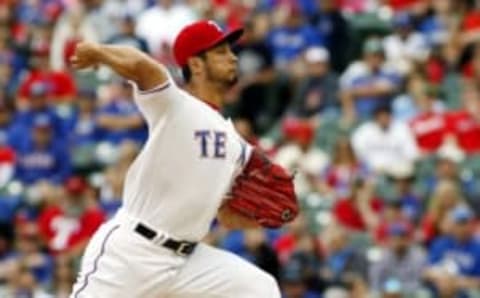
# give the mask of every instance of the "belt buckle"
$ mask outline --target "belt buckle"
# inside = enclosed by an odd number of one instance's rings
[[[175,251],[176,254],[180,256],[185,257],[189,255],[191,251],[188,249],[191,244],[186,242],[181,242],[179,246]]]

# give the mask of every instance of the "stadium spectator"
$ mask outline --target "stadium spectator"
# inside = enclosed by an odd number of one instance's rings
[[[375,109],[374,119],[359,126],[352,134],[352,145],[356,154],[360,160],[364,161],[368,167],[378,173],[384,173],[391,167],[405,163],[412,163],[416,161],[419,156],[418,149],[413,134],[405,123],[393,121],[390,108],[386,106],[380,106]]]
[[[6,38],[1,36],[1,29],[0,31],[0,86],[2,90],[2,97],[11,98],[14,94],[16,90],[17,84],[14,72],[12,65],[14,57],[13,51],[12,53],[7,45],[5,40],[1,40]]]
[[[388,0],[383,2],[396,12],[409,11],[413,11],[422,10],[419,8],[424,7],[425,7],[424,2],[425,1],[419,0]]]
[[[427,154],[436,152],[445,141],[448,133],[447,121],[443,109],[439,106],[435,90],[432,90],[433,87],[425,86],[425,90],[416,98],[416,103],[418,107],[418,114],[410,120],[409,124],[417,142],[418,147],[423,153]]]
[[[381,41],[375,38],[371,38],[366,40],[363,46],[363,59],[350,64],[340,78],[341,97],[343,113],[349,117],[355,116],[361,119],[369,119],[377,107],[390,104],[401,83],[401,79],[400,74],[387,63],[385,59]]]
[[[68,137],[72,146],[81,146],[85,144],[93,144],[100,141],[100,133],[96,121],[95,113],[96,103],[95,101],[97,97],[94,91],[88,90],[80,90],[74,103],[75,104],[71,119],[67,125],[70,133]]]
[[[428,203],[428,208],[422,220],[423,241],[428,245],[437,237],[444,234],[445,230],[444,223],[449,210],[463,202],[463,199],[459,191],[458,186],[454,181],[446,180],[442,180],[437,185]]]
[[[318,175],[324,170],[328,163],[329,159],[325,152],[320,149],[315,147],[313,142],[314,134],[314,127],[309,121],[291,117],[284,120],[282,124],[282,131],[286,141],[277,151],[274,158],[278,163],[293,172],[297,169],[302,169],[295,177],[295,185],[297,194],[306,194],[312,191],[315,187]]]
[[[136,35],[135,30],[136,23],[134,18],[130,15],[126,15],[121,19],[121,23],[120,27],[121,31],[116,35],[112,37],[109,41],[110,44],[127,45],[132,46],[146,53],[149,53],[148,45],[145,39],[140,37]]]
[[[342,12],[348,15],[348,14],[353,15],[360,15],[364,13],[367,13],[371,11],[375,11],[375,9],[378,9],[378,1],[362,0],[343,0],[337,2]]]
[[[277,279],[279,278],[279,269],[280,271],[279,262],[277,256],[272,248],[269,243],[264,231],[259,229],[253,229],[244,232],[244,248],[242,253],[239,255],[248,260],[264,270],[269,273]]]
[[[104,170],[104,181],[100,189],[100,205],[109,218],[113,215],[121,205],[121,200],[123,192],[124,182],[125,176],[129,167],[136,157],[139,152],[138,144],[131,141],[125,141],[119,145],[117,160],[111,165]]]
[[[402,209],[402,201],[397,198],[389,198],[384,200],[384,206],[380,216],[379,217],[379,222],[373,233],[376,242],[379,246],[383,246],[388,245],[389,233],[389,229],[392,224],[401,223],[401,224],[410,225],[410,220],[404,213]]]
[[[472,45],[471,54],[471,59],[464,64],[462,68],[462,75],[465,83],[468,84],[474,84],[472,85],[478,84],[479,80],[480,72],[480,43],[476,42],[476,43]]]
[[[443,44],[448,41],[449,38],[451,38],[451,24],[455,21],[453,20],[455,11],[453,1],[447,0],[439,0],[431,2],[434,13],[428,16],[421,21],[419,25],[419,31],[422,33],[429,43],[431,45],[435,46]]]
[[[305,270],[304,263],[298,257],[294,257],[283,267],[280,280],[282,284],[282,291],[285,298],[312,298],[319,297],[319,293],[311,290],[310,291],[308,287],[308,283],[305,279],[309,278],[305,276]]]
[[[320,177],[319,186],[319,190],[328,197],[339,198],[350,196],[351,184],[356,179],[367,179],[370,173],[368,169],[356,156],[351,145],[350,140],[346,137],[338,137],[332,152],[333,156],[330,163]]]
[[[30,87],[28,100],[24,102],[21,101],[17,102],[18,108],[13,118],[13,124],[14,129],[23,130],[23,132],[27,132],[34,127],[34,122],[40,118],[46,118],[52,126],[55,137],[64,138],[66,132],[64,131],[65,127],[64,119],[61,118],[57,112],[53,103],[49,100],[48,93],[48,84],[43,81],[38,81],[33,83]],[[15,134],[15,139],[11,140],[11,145],[15,147],[21,144],[24,137],[17,134]]]
[[[392,190],[391,197],[398,205],[401,211],[402,216],[414,222],[418,221],[422,211],[422,204],[424,203],[416,192],[413,185],[416,179],[414,165],[410,163],[406,163],[390,168],[387,172],[387,177],[392,185]]]
[[[308,47],[315,46],[320,46],[324,45],[324,37],[309,24],[305,23],[299,7],[294,1],[286,5],[287,15],[282,25],[272,29],[267,38],[273,57],[274,64],[276,69],[287,72],[296,58],[298,58]]]
[[[58,71],[65,70],[68,65],[68,59],[72,53],[76,43],[82,39],[84,40],[99,41],[100,39],[94,25],[87,17],[85,9],[82,5],[77,5],[66,11],[60,16],[58,21],[55,25],[53,35],[51,41],[51,47],[50,64],[52,69]]]
[[[479,40],[480,26],[480,14],[478,9],[475,3],[469,2],[464,0],[463,3],[459,4],[464,6],[464,13],[461,20],[461,24],[458,29],[461,30],[459,37],[461,42],[462,46],[466,46],[474,43]]]
[[[307,224],[306,219],[302,214],[293,221],[293,222],[286,226],[285,232],[281,235],[274,241],[273,246],[275,250],[281,264],[286,264],[291,258],[295,253],[299,246],[299,243],[306,239],[311,239],[307,232]]]
[[[349,196],[338,200],[333,207],[332,213],[335,218],[337,223],[352,230],[361,232],[375,229],[379,223],[379,214],[383,208],[383,204],[381,200],[375,197],[374,186],[372,182],[360,179],[356,179],[351,182],[351,190]]]
[[[89,192],[87,183],[83,178],[72,176],[65,183],[65,196],[57,199],[57,202],[53,203],[42,210],[38,218],[38,223],[41,234],[47,244],[49,251],[55,254],[62,254],[72,259],[80,257],[89,239],[105,219],[105,214],[97,205],[95,198],[90,197],[91,193]]]
[[[349,36],[349,24],[339,9],[338,1],[332,0],[317,0],[316,2],[318,7],[316,10],[311,12],[310,22],[314,28],[324,36],[325,42],[325,46],[328,50],[331,56],[331,66],[334,71],[339,72],[344,69],[349,57],[349,49],[346,48],[344,42]]]
[[[400,121],[410,121],[421,113],[425,113],[427,111],[438,113],[444,112],[446,108],[444,103],[437,98],[438,94],[437,90],[434,88],[429,88],[427,78],[423,75],[414,72],[409,75],[406,81],[406,92],[396,97],[395,98],[392,103],[392,110],[395,120]]]
[[[32,68],[25,78],[21,83],[19,87],[19,92],[20,100],[26,100],[35,96],[34,92],[37,84],[44,84],[46,89],[46,95],[49,101],[70,101],[76,93],[76,84],[72,77],[68,72],[61,70],[53,70],[49,67],[48,56],[47,54],[42,54],[32,58]]]
[[[74,103],[74,109],[70,118],[68,119],[67,124],[69,133],[68,140],[68,144],[74,158],[72,161],[74,168],[86,170],[90,169],[96,166],[97,161],[95,155],[95,149],[97,148],[97,144],[101,141],[101,132],[96,120],[96,104],[95,100],[97,99],[95,92],[88,90],[81,90],[78,95]]]
[[[249,121],[257,134],[268,129],[278,118],[285,107],[281,102],[285,100],[288,96],[272,95],[273,91],[278,87],[276,75],[273,69],[273,56],[264,39],[268,27],[264,24],[267,16],[263,14],[255,14],[249,19],[245,25],[245,32],[240,43],[234,48],[237,54],[240,78],[238,86],[234,87],[234,92],[237,96],[235,106],[235,116]]]
[[[308,118],[313,117],[321,117],[329,114],[334,116],[339,114],[338,106],[339,102],[337,97],[338,89],[338,79],[336,74],[331,71],[329,66],[330,56],[329,52],[324,47],[310,47],[305,52],[304,56],[306,71],[305,76],[301,78],[294,94],[293,105],[291,109],[294,113],[300,117]]]
[[[321,254],[321,243],[320,239],[313,237],[315,236],[304,233],[295,240],[291,254],[284,259],[282,265],[283,265],[281,273],[280,280],[284,279],[291,268],[296,270],[300,269],[300,272],[297,271],[297,279],[294,285],[290,285],[294,288],[298,288],[300,279],[308,293],[319,295],[319,293],[323,291],[325,285],[319,275],[322,263]]]
[[[434,293],[438,296],[443,296],[448,295],[458,297],[469,297],[467,290],[478,289],[480,282],[480,244],[472,238],[472,227],[475,216],[471,210],[464,205],[459,205],[448,212],[447,221],[450,227],[448,235],[435,239],[429,251],[429,259],[430,267],[426,269],[424,274],[426,279],[432,283]]]
[[[34,276],[28,268],[17,262],[12,269],[11,273],[9,274],[8,281],[3,287],[0,287],[0,297],[21,297],[44,298],[53,298],[45,290],[38,286]]]
[[[156,56],[161,54],[161,47],[164,42],[169,45],[173,44],[173,40],[179,32],[181,28],[197,19],[195,13],[191,7],[185,4],[173,1],[174,0],[156,0],[156,4],[152,7],[146,10],[138,16],[138,20],[136,28],[136,34],[140,37],[146,40],[151,53]],[[164,25],[168,23],[168,27]],[[155,27],[155,31],[151,29]]]
[[[404,74],[409,73],[416,64],[424,62],[428,58],[430,50],[429,46],[423,35],[414,30],[414,20],[412,15],[408,12],[399,12],[393,18],[394,33],[384,38],[383,42],[386,58],[394,64],[398,72]]]
[[[33,118],[33,127],[31,130],[31,136],[26,137],[17,150],[18,160],[15,175],[15,177],[25,184],[30,185],[42,180],[46,180],[57,184],[61,183],[67,178],[71,171],[70,158],[67,149],[61,139],[56,139],[53,125],[48,117],[41,116]]]
[[[53,261],[51,256],[42,251],[42,243],[37,226],[35,222],[25,222],[17,226],[15,242],[16,246],[16,251],[3,261],[5,263],[19,263],[33,275],[37,283],[46,286],[51,282],[53,270]]]
[[[105,104],[99,108],[97,115],[97,124],[101,131],[104,140],[113,144],[119,144],[123,141],[130,140],[142,143],[146,140],[147,132],[146,124],[135,103],[134,103],[131,91],[131,86],[126,82],[121,82],[113,81],[109,86],[110,93]]]
[[[477,86],[471,84],[463,85],[462,100],[462,107],[460,110],[449,113],[447,117],[449,132],[454,135],[459,146],[465,153],[470,154],[480,153],[480,121],[479,117],[480,113],[480,93]]]
[[[373,262],[369,269],[369,274],[371,291],[378,294],[382,292],[387,284],[393,280],[400,283],[401,293],[404,295],[410,295],[413,297],[421,291],[422,287],[422,272],[427,263],[426,256],[423,250],[413,244],[412,234],[412,227],[403,222],[396,222],[389,225],[387,229],[387,245],[381,251],[380,259]]]
[[[457,146],[455,142],[449,143],[447,138],[446,144],[443,145],[435,155],[431,156],[434,160],[434,169],[433,173],[430,173],[418,181],[421,186],[424,190],[426,194],[431,194],[439,182],[443,180],[452,180],[460,186],[462,192],[468,200],[475,199],[477,192],[475,185],[475,180],[476,176],[463,174],[462,165],[466,158],[464,153]]]
[[[351,241],[351,234],[345,228],[337,226],[338,227],[332,227],[326,232],[325,239],[325,247],[326,253],[323,265],[320,271],[320,278],[326,285],[326,293],[332,288],[340,288],[348,291],[352,297],[364,297],[367,293],[364,291],[367,289],[368,263],[364,254],[359,247],[354,245]]]

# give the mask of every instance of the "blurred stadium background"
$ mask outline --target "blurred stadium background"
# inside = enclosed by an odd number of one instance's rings
[[[181,85],[180,72],[175,68],[169,45],[182,26],[200,18],[214,19],[226,29],[244,25],[246,33],[238,47],[240,82],[227,96],[224,112],[247,140],[264,148],[273,159],[297,173],[295,181],[303,212],[296,221],[280,230],[229,231],[215,225],[206,241],[240,255],[276,276],[286,298],[399,297],[477,297],[480,284],[480,232],[478,220],[480,204],[480,1],[474,0],[103,0],[0,0],[0,298],[68,297],[84,247],[97,227],[111,216],[120,205],[124,174],[147,136],[146,127],[132,100],[130,86],[107,70],[73,72],[67,61],[79,39],[136,46],[167,66]]]

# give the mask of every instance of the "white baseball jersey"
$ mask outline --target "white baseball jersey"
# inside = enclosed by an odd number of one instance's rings
[[[128,214],[140,220],[154,229],[165,232],[178,239],[193,241],[200,241],[209,230],[212,221],[215,217],[225,195],[228,191],[234,178],[240,171],[250,154],[251,148],[236,132],[231,122],[209,106],[176,86],[171,78],[166,83],[147,91],[140,91],[133,83],[135,100],[148,123],[149,137],[142,150],[127,172],[124,189],[123,208]]]

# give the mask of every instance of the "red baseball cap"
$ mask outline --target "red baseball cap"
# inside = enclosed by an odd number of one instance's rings
[[[173,45],[173,52],[176,62],[180,67],[184,67],[187,63],[188,59],[225,41],[232,43],[236,42],[240,38],[243,33],[243,28],[238,28],[224,33],[218,24],[211,20],[202,20],[193,23],[183,28],[176,38]]]
[[[85,190],[86,190],[88,185],[84,178],[83,178],[79,176],[72,176],[67,179],[64,186],[66,191],[70,194],[73,195],[79,195],[83,194]]]

